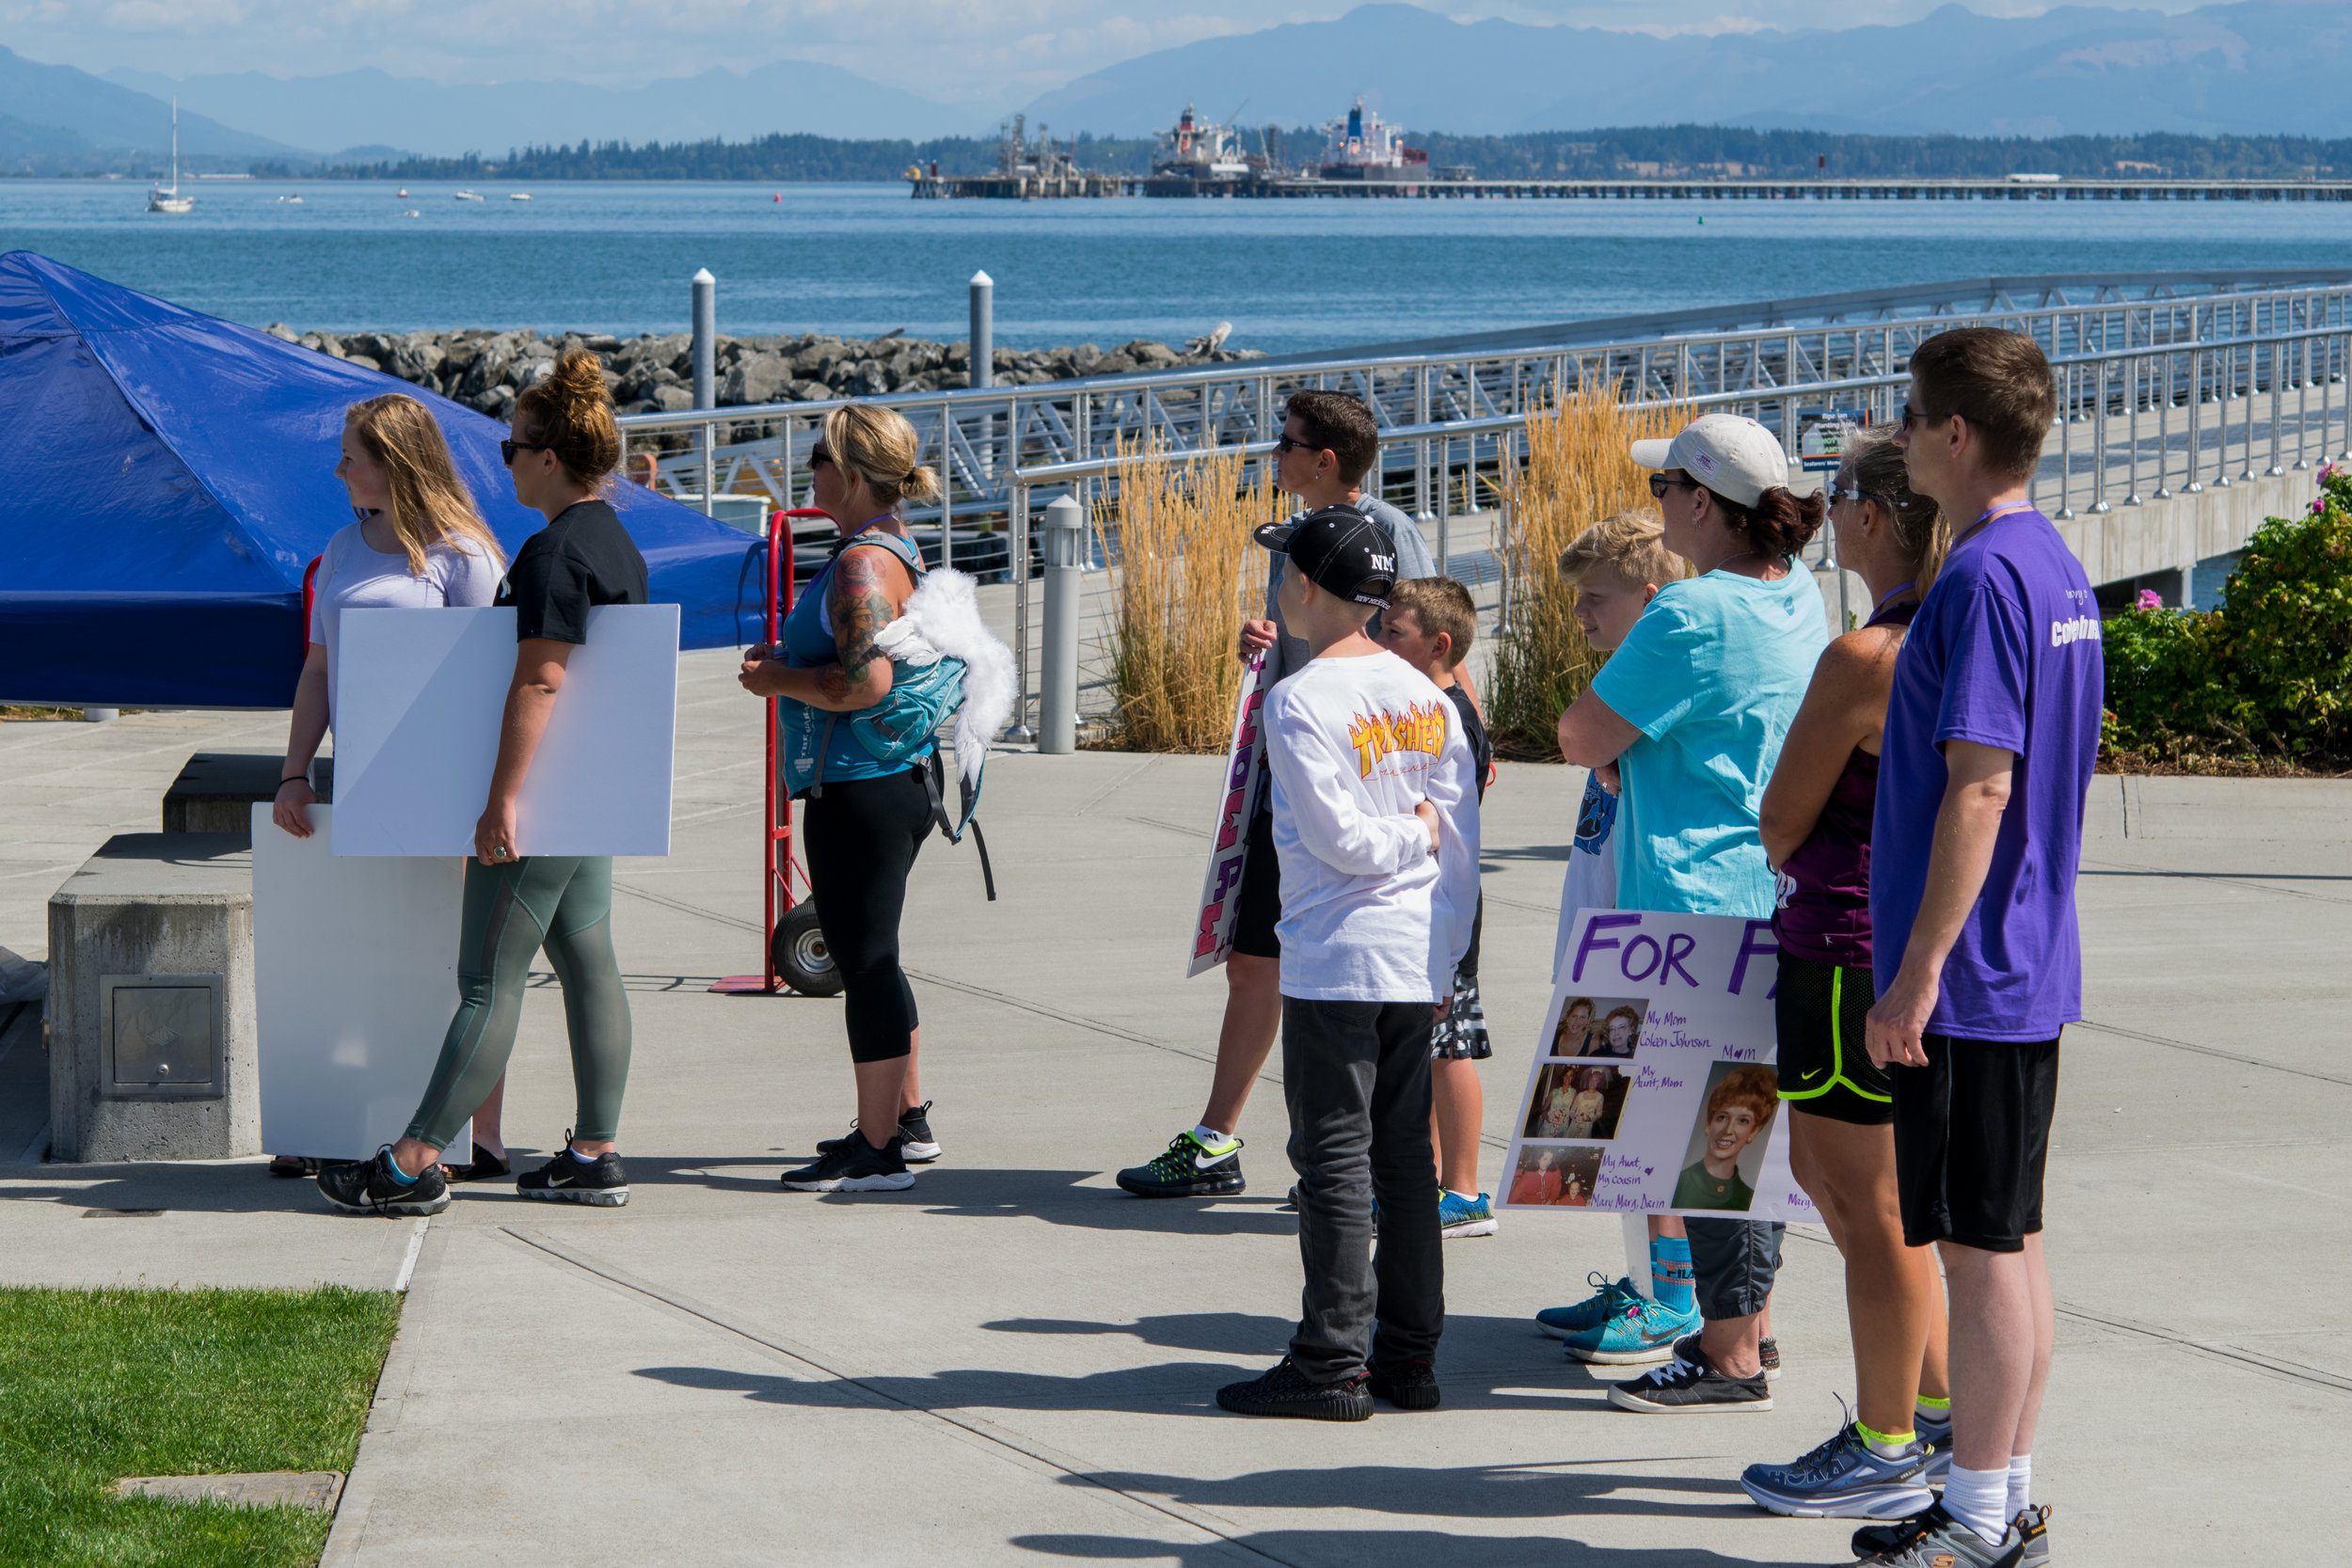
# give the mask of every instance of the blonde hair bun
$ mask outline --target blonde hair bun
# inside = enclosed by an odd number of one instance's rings
[[[855,473],[877,500],[894,506],[905,500],[929,501],[941,494],[937,471],[919,463],[921,440],[912,424],[895,410],[867,404],[852,403],[840,406],[825,417],[822,435],[829,452],[846,473]]]

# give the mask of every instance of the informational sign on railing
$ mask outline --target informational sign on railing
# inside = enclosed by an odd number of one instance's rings
[[[1819,1213],[1790,1174],[1777,1066],[1773,1001],[1779,950],[1767,919],[1587,909],[1577,915],[1534,1053],[1506,1164],[1503,1201],[1514,1208],[1818,1221]]]
[[[1221,963],[1228,958],[1248,848],[1248,838],[1263,784],[1263,739],[1260,721],[1265,691],[1261,683],[1263,653],[1247,665],[1237,704],[1226,769],[1221,777],[1219,798],[1199,912],[1194,927],[1186,974],[1189,978]]]

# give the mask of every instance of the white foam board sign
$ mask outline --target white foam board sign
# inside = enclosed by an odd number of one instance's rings
[[[336,709],[336,854],[345,856],[461,856],[469,854],[496,761],[502,716],[516,664],[515,611],[510,608],[352,610],[342,615]],[[517,847],[522,856],[662,855],[668,854],[680,612],[676,605],[601,606],[589,610],[586,643],[576,647],[517,802]]]
[[[275,826],[267,802],[252,806],[255,962],[262,1138],[269,1153],[357,1160],[399,1138],[422,1098],[458,1002],[454,965],[460,940],[463,863],[454,857],[356,857],[333,853],[336,806],[310,805],[313,837],[298,839]],[[452,1140],[452,1159],[469,1158],[470,1123]]]

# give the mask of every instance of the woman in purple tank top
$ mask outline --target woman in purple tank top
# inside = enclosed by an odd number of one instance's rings
[[[1856,1424],[1844,1437],[1887,1462],[1887,1485],[1918,1497],[1870,1497],[1872,1517],[1906,1502],[1927,1507],[1926,1479],[1950,1455],[1942,1291],[1927,1250],[1905,1248],[1898,1208],[1889,1083],[1864,1050],[1864,1019],[1874,1001],[1868,896],[1871,831],[1881,740],[1898,649],[1949,540],[1934,502],[1909,491],[1900,454],[1887,435],[1849,430],[1830,509],[1839,563],[1867,583],[1874,608],[1866,625],[1834,641],[1821,657],[1761,800],[1759,832],[1777,882],[1774,927],[1781,952],[1776,997],[1780,1096],[1789,1103],[1791,1171],[1817,1205],[1842,1254],[1858,1378]],[[1782,1512],[1823,1512],[1804,1465],[1756,1465],[1742,1480],[1756,1500]],[[1907,1461],[1926,1449],[1929,1467],[1914,1472]]]

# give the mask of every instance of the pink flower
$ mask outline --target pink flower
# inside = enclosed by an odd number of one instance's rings
[[[2137,595],[2135,604],[2136,609],[2143,610],[2154,610],[2163,607],[2160,595],[2153,590],[2142,589]]]

